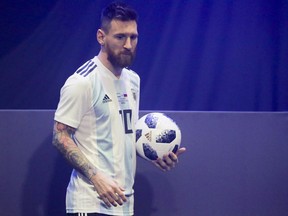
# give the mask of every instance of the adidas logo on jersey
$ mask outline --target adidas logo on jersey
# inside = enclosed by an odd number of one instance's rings
[[[112,101],[106,93],[104,97],[102,100],[103,103],[111,102]]]

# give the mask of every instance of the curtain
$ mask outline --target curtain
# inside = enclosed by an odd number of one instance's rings
[[[136,59],[131,68],[141,76],[141,97],[140,110],[187,110],[218,111],[288,111],[288,2],[284,0],[221,0],[217,1],[207,0],[163,0],[159,1],[151,0],[127,0],[126,2],[136,9],[139,15],[138,27],[139,35],[139,40]],[[22,1],[5,1],[1,3],[0,22],[1,26],[0,77],[1,82],[0,91],[0,109],[56,109],[58,101],[60,89],[69,75],[73,73],[84,62],[98,54],[99,50],[95,35],[99,24],[101,9],[111,1],[103,0],[54,0],[49,1],[39,0]]]

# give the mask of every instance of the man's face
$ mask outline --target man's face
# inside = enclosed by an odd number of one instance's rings
[[[105,39],[104,48],[107,53],[108,59],[114,68],[122,68],[127,67],[131,65],[135,57],[138,38],[137,23],[134,21],[125,21],[125,22],[117,20],[112,20],[110,29],[105,35]]]

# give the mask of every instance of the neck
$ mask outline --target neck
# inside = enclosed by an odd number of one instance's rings
[[[122,68],[115,68],[108,59],[108,57],[105,52],[100,51],[97,57],[98,57],[102,64],[107,68],[118,78],[121,76]]]

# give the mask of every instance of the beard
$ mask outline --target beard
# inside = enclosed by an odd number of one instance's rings
[[[108,58],[108,59],[114,68],[122,68],[129,67],[133,62],[135,58],[136,50],[133,51],[125,50],[117,54],[118,53],[113,52],[113,50],[108,46],[106,47]]]

